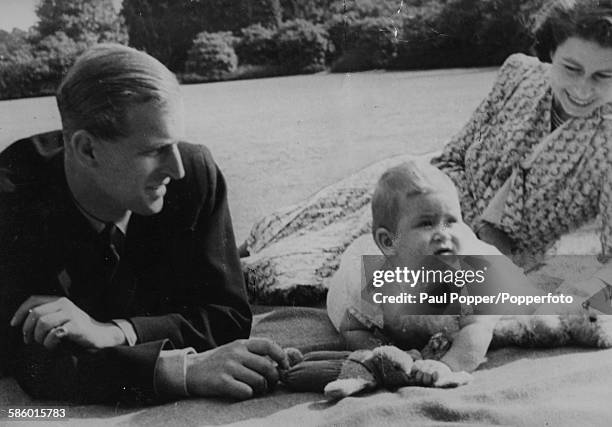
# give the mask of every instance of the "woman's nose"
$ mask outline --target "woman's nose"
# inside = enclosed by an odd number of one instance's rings
[[[582,100],[588,100],[592,95],[594,91],[594,88],[588,77],[584,77],[579,80],[575,85],[574,90],[575,96],[579,97]]]

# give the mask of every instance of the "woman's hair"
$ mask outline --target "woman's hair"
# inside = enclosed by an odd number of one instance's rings
[[[126,120],[126,112],[129,106],[154,101],[163,106],[180,97],[180,89],[176,76],[160,62],[146,53],[118,44],[99,44],[90,48],[80,56],[64,78],[57,92],[56,97],[65,137],[69,138],[76,130],[83,129],[100,138],[110,140],[130,135]]]
[[[576,37],[597,43],[603,47],[612,47],[612,0],[551,0],[542,9],[536,21],[534,50],[541,61],[551,62],[551,55],[557,48],[561,44],[571,37]]]
[[[437,191],[453,191],[456,195],[456,190],[453,182],[446,174],[434,166],[423,161],[407,161],[384,172],[378,181],[371,201],[372,215],[372,233],[382,226],[392,233],[397,233],[397,226],[402,215],[403,202],[414,196],[431,193]]]

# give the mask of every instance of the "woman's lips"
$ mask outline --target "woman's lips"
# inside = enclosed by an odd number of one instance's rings
[[[566,96],[570,102],[577,106],[582,108],[590,106],[594,101],[592,97],[586,100],[576,97],[572,96],[567,90],[566,92]]]

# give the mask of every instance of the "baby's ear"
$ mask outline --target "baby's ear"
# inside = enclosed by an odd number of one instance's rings
[[[393,235],[390,231],[383,227],[380,227],[375,230],[373,234],[374,240],[376,244],[382,253],[387,257],[396,255],[396,240]]]

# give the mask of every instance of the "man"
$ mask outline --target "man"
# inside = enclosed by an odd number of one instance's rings
[[[244,398],[266,391],[278,378],[275,366],[286,363],[283,351],[269,340],[247,339],[250,331],[251,317],[231,224],[224,180],[206,147],[183,143],[183,111],[178,82],[170,71],[149,55],[124,46],[108,44],[92,47],[79,58],[59,87],[57,98],[63,129],[15,142],[0,155],[0,362],[33,397],[106,402],[120,400],[150,402],[169,397],[214,395]]]

